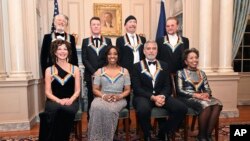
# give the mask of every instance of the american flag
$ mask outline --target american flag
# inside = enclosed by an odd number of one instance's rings
[[[57,0],[54,0],[54,11],[53,18],[60,13],[59,12],[58,4]],[[51,34],[55,29],[54,22],[52,19],[52,21]]]

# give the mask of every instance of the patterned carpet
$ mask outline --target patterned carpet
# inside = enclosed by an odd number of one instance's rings
[[[36,136],[13,136],[9,137],[0,137],[0,141],[38,141],[38,137]],[[221,125],[219,128],[219,138],[223,138],[224,141],[229,141],[229,125]],[[121,129],[116,136],[115,134],[115,136],[114,141],[125,141],[125,134]],[[139,136],[135,134],[135,129],[134,129],[130,131],[130,137],[131,141],[139,141]],[[180,129],[179,132],[176,133],[176,137],[175,140],[178,141],[183,141],[183,130]],[[196,136],[198,131],[197,130],[193,132],[189,132],[189,136],[188,141],[195,141],[195,136]],[[84,132],[83,133],[83,137],[82,135],[83,141],[87,141],[87,135],[86,131]],[[78,141],[75,138],[74,134],[71,134],[70,141]],[[153,141],[155,141],[156,140],[154,136],[155,135],[152,135]],[[223,136],[225,137],[220,137]]]

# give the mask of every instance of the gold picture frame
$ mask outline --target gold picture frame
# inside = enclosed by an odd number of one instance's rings
[[[122,32],[122,20],[121,22],[122,16],[122,11],[121,4],[108,4],[98,3],[94,3],[94,16],[100,17],[101,21],[102,35],[109,36],[120,36]]]

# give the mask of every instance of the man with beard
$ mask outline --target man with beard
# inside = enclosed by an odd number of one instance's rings
[[[164,126],[164,134],[170,134],[175,132],[178,126],[183,120],[187,112],[187,107],[183,103],[176,99],[171,96],[171,91],[170,76],[168,67],[167,63],[156,59],[158,49],[157,45],[155,41],[147,41],[144,46],[143,51],[145,55],[145,59],[142,60],[134,65],[133,69],[133,73],[131,78],[134,92],[134,96],[133,103],[134,107],[135,107],[138,118],[139,123],[143,131],[144,137],[144,141],[152,141],[150,132],[151,126],[150,121],[151,111],[153,107],[160,107],[165,109],[169,111],[169,117]]]
[[[66,28],[68,25],[68,17],[65,15],[61,14],[54,16],[54,23],[55,29],[52,33],[44,35],[41,51],[40,58],[40,60],[43,77],[45,77],[45,72],[46,68],[52,65],[53,65],[52,60],[50,53],[50,48],[51,42],[55,41],[56,40],[64,40],[70,43],[72,50],[72,54],[70,58],[67,58],[67,61],[72,64],[78,66],[78,61],[76,49],[75,39],[73,35],[66,33]]]
[[[125,20],[124,26],[126,30],[127,33],[123,36],[117,38],[116,42],[116,46],[119,48],[120,52],[120,65],[125,68],[128,69],[130,75],[132,72],[133,65],[143,59],[144,59],[143,50],[143,46],[146,41],[147,40],[143,37],[135,33],[136,32],[137,22],[136,18],[132,15],[129,15]],[[130,98],[129,96],[125,99],[127,99],[127,107],[129,110],[130,106]]]

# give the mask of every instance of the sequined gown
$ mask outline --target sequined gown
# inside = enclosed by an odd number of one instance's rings
[[[201,70],[189,70],[184,68],[183,70],[179,70],[177,73],[177,94],[179,99],[183,102],[189,107],[193,108],[196,112],[197,114],[201,113],[202,110],[209,106],[214,105],[222,105],[222,103],[217,99],[213,97],[212,97],[211,93],[212,93],[210,88],[209,85],[206,74]],[[206,101],[198,99],[192,97],[194,93],[198,93],[201,92],[208,93],[210,96],[210,101]]]
[[[45,104],[45,111],[41,113],[40,114],[40,126],[39,141],[68,141],[76,112],[77,112],[79,106],[77,100],[73,102],[70,106],[62,105],[59,104],[49,99],[48,98]],[[51,72],[53,79],[51,84],[52,92],[55,96],[61,99],[64,98],[69,98],[74,94],[75,84],[74,71],[74,67],[72,64],[71,68],[71,72],[67,72],[61,68],[57,65],[53,65],[51,68]],[[55,73],[55,67],[58,71],[58,74]]]
[[[90,117],[88,127],[88,140],[91,141],[113,141],[114,134],[116,130],[118,120],[119,116],[119,112],[125,107],[127,103],[125,99],[120,100],[115,102],[108,102],[99,97],[95,97],[91,105],[90,113]],[[111,78],[105,73],[104,68],[102,68],[97,71],[98,73],[95,77],[93,83],[101,86],[101,89],[102,93],[109,94],[119,94],[123,92],[123,90],[124,86],[129,85],[130,85],[130,78],[128,72],[126,75],[124,72],[124,68],[122,68],[120,72],[115,78]]]

